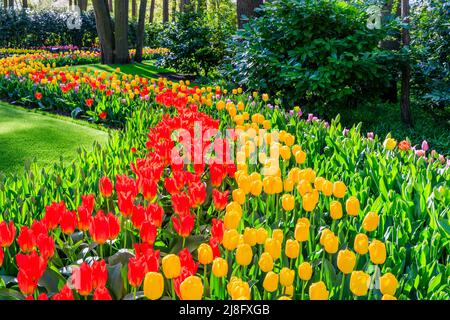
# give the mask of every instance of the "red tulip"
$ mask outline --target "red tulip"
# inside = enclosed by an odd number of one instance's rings
[[[43,221],[40,221],[34,220],[31,226],[31,230],[32,230],[36,238],[38,238],[40,234],[47,235],[48,235],[48,229],[46,225]]]
[[[108,240],[110,232],[109,228],[109,224],[107,219],[104,214],[101,210],[97,212],[97,213],[91,220],[89,228],[89,232],[93,240],[98,244],[103,244]]]
[[[42,93],[38,92],[36,92],[35,95],[35,97],[37,100],[41,100],[43,96]]]
[[[212,220],[212,224],[211,231],[212,238],[216,238],[219,242],[220,243],[222,243],[224,232],[224,224],[223,220],[213,218]]]
[[[154,199],[157,193],[157,184],[154,180],[150,179],[143,179],[142,182],[141,186],[142,194],[143,195],[145,200],[150,201]]]
[[[178,193],[180,191],[177,186],[174,178],[167,178],[164,180],[164,184],[165,188],[169,194],[173,195]]]
[[[111,196],[112,194],[113,186],[111,180],[107,177],[105,176],[101,178],[99,182],[99,189],[102,196],[107,198]]]
[[[218,239],[213,237],[211,237],[209,243],[210,247],[211,246],[213,253],[213,257],[216,258],[221,256],[220,249],[220,243]]]
[[[108,290],[104,287],[100,287],[96,289],[93,296],[93,300],[102,300],[107,301],[112,300],[112,298]]]
[[[55,294],[52,298],[53,299],[51,300],[60,301],[74,300],[74,298],[72,290],[67,284],[65,284],[59,293]]]
[[[67,210],[64,201],[59,202],[61,203],[52,203],[52,205],[46,207],[45,212],[46,210],[43,220],[46,224],[49,229],[51,230],[55,229],[60,222],[62,214],[63,213]]]
[[[209,166],[211,179],[211,183],[213,187],[217,187],[221,186],[223,180],[226,174],[226,173],[223,166],[224,165],[213,163]]]
[[[141,243],[143,244],[136,244],[134,245],[135,249],[136,258],[141,260],[141,261],[144,265],[144,274],[148,273],[149,272],[158,272],[159,266],[160,254],[159,250],[153,250],[152,246],[146,243]]]
[[[153,245],[156,239],[157,233],[157,229],[155,225],[150,221],[144,221],[142,224],[140,231],[140,236],[143,242],[150,244],[148,245]]]
[[[87,208],[83,206],[80,206],[77,211],[78,215],[78,229],[81,231],[87,231],[89,228],[91,217],[92,217]]]
[[[228,200],[229,190],[222,192],[218,191],[220,190],[214,189],[212,193],[213,198],[213,202],[216,209],[220,211],[225,209],[227,204],[228,204]]]
[[[121,214],[126,218],[132,217],[134,205],[134,200],[135,196],[130,192],[119,192],[117,193],[118,197],[118,206]]]
[[[107,115],[107,112],[104,111],[100,113],[99,116],[102,120],[106,119]]]
[[[136,228],[140,230],[143,222],[147,219],[147,213],[144,207],[140,205],[138,206],[133,206],[133,213],[131,219],[132,223],[134,226]]]
[[[189,236],[192,231],[194,227],[195,221],[195,219],[193,215],[187,214],[189,215],[177,216],[172,216],[172,221],[175,231],[181,236],[185,238]]]
[[[40,301],[44,301],[49,300],[49,299],[46,293],[41,293],[38,297],[38,299],[36,300]]]
[[[107,218],[109,230],[108,240],[112,240],[116,239],[120,231],[120,223],[118,217],[114,215],[111,213],[109,213],[106,218]]]
[[[195,262],[192,256],[187,248],[186,248],[181,251],[180,251],[178,255],[179,255],[181,266],[181,272],[180,276],[174,279],[174,284],[175,290],[178,296],[181,298],[180,290],[180,286],[183,281],[188,277],[196,274],[198,267],[198,263]]]
[[[94,100],[91,98],[88,99],[87,98],[85,102],[86,104],[89,108],[92,107]]]
[[[26,253],[29,253],[33,251],[36,246],[36,238],[33,231],[26,226],[22,226],[17,241],[19,245],[21,250]]]
[[[72,283],[75,289],[77,290],[79,294],[83,296],[87,296],[91,293],[93,288],[93,284],[92,269],[87,263],[83,262],[80,266],[81,267],[75,268],[73,270],[72,279]]]
[[[85,207],[90,215],[92,214],[94,209],[95,199],[93,194],[88,194],[90,195],[83,195],[82,198],[82,207]]]
[[[108,273],[106,265],[106,263],[103,259],[99,261],[95,261],[92,265],[93,289],[94,288],[101,288],[106,286],[107,281],[108,277]]]
[[[206,188],[205,184],[200,182],[201,183],[191,184],[189,187],[189,194],[191,202],[191,207],[196,208],[200,206],[205,202],[207,194],[206,193]]]
[[[180,193],[182,194],[177,194],[172,196],[172,206],[175,213],[181,215],[179,216],[189,215],[190,211],[190,200],[188,196],[184,193]]]
[[[139,287],[142,283],[145,275],[145,266],[141,259],[133,258],[132,257],[129,261],[128,266],[128,280],[131,286],[135,287]]]
[[[4,221],[0,223],[0,247],[9,247],[12,243],[14,241],[15,235],[15,228],[14,224],[11,220],[8,225],[6,221]]]
[[[163,208],[156,203],[155,203],[147,206],[146,211],[147,215],[156,227],[160,228],[162,224],[164,213],[164,212]]]
[[[37,238],[37,246],[42,257],[46,260],[50,258],[54,255],[54,251],[55,245],[54,241],[52,237],[45,234],[40,234]]]
[[[60,226],[60,227],[63,233],[67,235],[70,235],[74,233],[77,223],[77,217],[75,212],[73,211],[64,211],[61,217]]]
[[[25,295],[31,295],[35,290],[37,286],[38,281],[42,276],[45,271],[46,267],[46,263],[43,257],[39,256],[34,250],[31,254],[26,255],[20,253],[16,255],[16,259],[17,265],[19,270],[17,278],[19,288],[21,292]]]

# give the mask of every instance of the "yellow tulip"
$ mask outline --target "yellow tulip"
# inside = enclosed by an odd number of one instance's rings
[[[340,271],[345,274],[348,274],[352,272],[355,266],[356,262],[356,255],[351,251],[347,249],[339,251],[337,259],[337,265]]]
[[[380,290],[383,295],[389,294],[388,295],[394,296],[398,286],[398,282],[395,276],[391,273],[387,273],[380,277]]]
[[[313,211],[316,206],[317,202],[313,193],[306,193],[302,198],[302,204],[303,208],[306,212],[310,212]]]
[[[253,257],[253,253],[252,249],[250,245],[243,243],[245,244],[241,244],[237,247],[236,254],[236,261],[239,265],[244,266],[248,266],[252,261]]]
[[[264,289],[268,292],[273,292],[277,290],[278,288],[279,276],[275,273],[271,271],[269,271],[266,275],[264,281],[263,280],[263,285]]]
[[[302,197],[306,194],[308,193],[312,193],[313,189],[309,181],[305,180],[300,180],[298,184],[297,189],[299,193]]]
[[[302,150],[300,150],[294,153],[295,160],[297,164],[302,164],[306,162],[306,153]]]
[[[374,240],[370,243],[369,248],[369,252],[371,261],[375,264],[382,264],[385,262],[386,258],[386,248],[384,243],[378,240]]]
[[[247,228],[249,227],[245,228],[243,236],[244,236],[244,243],[248,244],[251,246],[255,246],[257,242],[257,230],[253,228]]]
[[[326,252],[332,254],[336,253],[338,249],[339,243],[339,238],[332,233],[330,233],[326,235],[324,241],[324,247]]]
[[[239,242],[239,236],[240,236],[236,229],[229,229],[231,230],[226,230],[224,233],[222,244],[223,244],[224,248],[230,251],[235,250]]]
[[[184,300],[201,300],[202,298],[204,289],[202,281],[200,277],[196,276],[189,276],[181,283],[180,287],[181,299]]]
[[[286,192],[292,192],[294,187],[294,181],[292,179],[288,178],[286,180],[285,178],[283,185],[285,193]]]
[[[239,188],[240,189],[237,189],[233,190],[232,195],[233,200],[241,205],[245,204],[246,196],[245,191]]]
[[[300,246],[297,240],[288,239],[286,242],[285,249],[285,253],[287,257],[291,259],[295,259],[297,258],[299,254]]]
[[[238,278],[233,276],[227,285],[227,290],[233,301],[234,300],[243,300],[241,299],[249,300],[250,298],[250,288],[248,283]]]
[[[318,281],[320,282],[313,283],[309,288],[309,294],[310,300],[328,300],[329,296],[329,292],[326,287],[325,283],[322,281]]]
[[[323,184],[324,184],[326,180],[322,177],[317,177],[314,182],[314,186],[317,190],[322,191]]]
[[[350,289],[353,294],[357,296],[365,296],[367,293],[369,288],[370,280],[370,276],[364,272],[362,271],[353,271],[350,278]]]
[[[333,195],[337,198],[342,198],[344,197],[347,190],[347,189],[346,185],[342,182],[340,181],[338,181],[333,184]]]
[[[265,252],[267,252],[271,255],[274,260],[278,259],[281,255],[281,242],[276,239],[271,238],[267,238],[265,242]]]
[[[268,236],[268,234],[267,230],[261,227],[257,229],[257,244],[265,244],[265,242]]]
[[[396,145],[397,145],[397,141],[396,140],[391,138],[387,138],[384,142],[383,145],[386,150],[391,150],[395,149]]]
[[[308,241],[309,235],[309,230],[310,226],[309,223],[305,223],[304,221],[298,221],[295,228],[295,239],[300,242],[303,242]]]
[[[164,290],[164,280],[162,274],[155,272],[150,272],[145,275],[144,284],[144,295],[150,300],[156,300],[161,298],[163,294]]]
[[[292,297],[294,293],[294,286],[292,285],[285,287],[284,294],[288,296],[288,297]]]
[[[333,220],[337,220],[342,218],[343,214],[342,206],[340,202],[338,201],[332,201],[330,204],[330,215]]]
[[[274,262],[272,257],[269,253],[265,252],[263,253],[262,253],[258,262],[258,265],[262,272],[268,272],[273,270]]]
[[[283,286],[287,287],[292,286],[295,276],[295,271],[285,267],[281,269],[279,277],[280,283]]]
[[[396,300],[398,299],[394,296],[388,294],[384,294],[382,297],[382,300]]]
[[[327,180],[323,182],[322,187],[322,193],[326,196],[331,196],[331,195],[333,192],[333,183],[331,183],[331,182]]]
[[[379,215],[375,212],[368,212],[364,218],[362,225],[364,229],[365,230],[369,232],[374,231],[378,228],[379,220],[380,220]]]
[[[277,240],[281,243],[283,243],[284,236],[283,231],[284,230],[278,229],[274,229],[272,232],[272,238]]]
[[[360,205],[359,201],[356,197],[352,196],[348,198],[346,202],[346,211],[348,215],[353,216],[357,216],[360,210]]]
[[[205,243],[202,243],[198,248],[198,261],[202,264],[204,265],[212,263],[213,259],[213,253],[212,249],[210,245]]]
[[[237,211],[229,211],[228,213],[227,211],[224,217],[224,225],[225,229],[237,229],[241,220],[241,213],[240,213]]]
[[[304,281],[308,281],[311,279],[313,271],[311,264],[308,262],[304,262],[300,264],[298,268],[298,274],[300,279]]]
[[[178,256],[174,254],[167,254],[162,260],[162,266],[163,272],[165,276],[167,279],[171,279],[175,278],[179,276],[181,271],[181,265],[180,260]]]
[[[228,272],[228,264],[226,260],[222,258],[218,257],[214,259],[212,268],[212,272],[215,277],[220,278],[226,277]]]
[[[250,192],[253,196],[257,197],[258,196],[262,193],[263,186],[263,182],[260,180],[254,180],[256,181],[252,181],[251,186]]]
[[[367,235],[360,233],[355,237],[354,244],[354,250],[358,253],[362,255],[366,254],[368,252],[368,248],[369,242]]]

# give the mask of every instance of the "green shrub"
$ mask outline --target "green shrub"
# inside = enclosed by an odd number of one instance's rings
[[[225,48],[225,42],[229,35],[226,29],[215,28],[210,24],[207,23],[206,17],[201,14],[192,11],[188,11],[178,15],[176,21],[166,26],[161,39],[161,46],[169,49],[170,53],[161,58],[159,62],[164,67],[173,68],[180,72],[199,75],[203,73],[207,77],[209,72],[221,63],[224,56]]]
[[[317,1],[313,0],[274,0],[263,5],[259,13],[259,17],[249,22],[238,34],[231,43],[225,73],[233,82],[237,82],[243,86],[271,93],[278,93],[283,97],[285,105],[309,105],[311,110],[323,113],[333,107],[354,105],[361,101],[377,96],[378,92],[388,83],[391,77],[390,67],[394,66],[392,53],[379,51],[378,44],[385,34],[384,30],[371,30],[367,28],[367,15],[363,10],[340,1],[332,0]]]

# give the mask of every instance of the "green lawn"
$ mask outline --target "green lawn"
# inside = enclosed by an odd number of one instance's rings
[[[85,71],[89,68],[91,71],[95,71],[111,73],[115,71],[119,66],[122,75],[125,74],[138,75],[142,77],[151,78],[158,78],[161,73],[165,74],[174,72],[173,70],[161,68],[154,66],[154,61],[145,61],[141,63],[136,63],[124,65],[108,65],[96,64],[76,66],[71,67],[72,70],[76,69],[81,71]]]
[[[76,122],[59,117],[33,112],[4,103],[0,101],[0,173],[15,173],[23,171],[24,165],[27,161],[35,159],[37,164],[41,166],[48,165],[57,161],[62,157],[64,161],[69,160],[73,160],[76,156],[76,151],[80,146],[91,147],[95,141],[102,143],[106,142],[108,138],[108,133],[83,124],[80,122]]]

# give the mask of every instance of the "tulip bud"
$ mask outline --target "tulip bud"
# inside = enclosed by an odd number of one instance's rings
[[[308,281],[311,279],[313,270],[312,269],[311,264],[308,262],[304,262],[300,264],[298,268],[298,274],[300,279],[304,281]]]
[[[347,189],[346,185],[342,182],[340,181],[338,181],[333,184],[333,195],[337,198],[344,198],[345,194],[347,190]]]
[[[375,212],[368,212],[363,221],[362,225],[364,229],[365,230],[369,232],[375,231],[377,229],[379,222],[379,217],[377,213]]]
[[[322,281],[318,281],[320,282],[313,283],[309,288],[309,294],[310,300],[328,300],[329,296],[329,292],[326,287],[325,283]]]
[[[291,259],[295,259],[298,257],[300,248],[298,241],[290,239],[289,238],[286,242],[285,249],[285,253],[287,257]]]
[[[250,192],[253,196],[257,197],[258,196],[262,193],[263,183],[261,180],[256,180],[251,182],[251,188]]]
[[[368,252],[368,248],[369,242],[367,235],[360,233],[355,237],[354,244],[354,250],[358,253],[362,255],[366,254]]]
[[[350,288],[351,292],[357,296],[365,296],[367,293],[369,288],[370,280],[370,276],[364,272],[362,271],[353,271],[350,278]]]
[[[184,300],[201,300],[202,298],[204,289],[202,281],[198,276],[189,276],[181,283],[180,287],[181,299]]]
[[[213,252],[211,246],[208,244],[202,243],[198,248],[198,260],[201,264],[206,265],[212,263],[213,259]]]
[[[337,264],[340,271],[345,274],[348,274],[352,272],[355,266],[356,262],[356,255],[351,251],[347,249],[339,251],[337,259]]]
[[[212,269],[212,271],[215,277],[220,278],[226,277],[228,272],[228,264],[226,260],[222,258],[218,257],[219,258],[214,259]]]
[[[322,185],[322,193],[326,196],[331,196],[333,192],[333,183],[327,180],[324,181]]]
[[[294,196],[293,196],[289,194],[284,194],[281,199],[282,203],[282,206],[285,211],[291,211],[294,209],[295,205],[295,200]]]
[[[303,242],[308,241],[309,235],[309,231],[310,227],[309,222],[309,220],[307,224],[305,221],[298,221],[295,228],[295,239],[300,242]]]
[[[384,243],[378,240],[373,240],[369,246],[369,252],[371,261],[375,264],[382,264],[385,262],[386,258],[386,248]]]
[[[330,215],[333,220],[337,220],[342,218],[343,214],[342,207],[341,203],[338,201],[332,201],[330,204]]]
[[[314,185],[315,189],[319,190],[317,191],[322,191],[323,184],[324,184],[326,180],[322,177],[317,177],[314,181]]]
[[[360,210],[360,205],[359,201],[356,197],[352,196],[348,198],[346,202],[346,211],[348,215],[353,216],[357,216]]]
[[[339,238],[332,233],[328,233],[330,234],[327,234],[324,240],[324,247],[326,252],[332,254],[336,253],[338,249],[339,243]]]
[[[302,197],[306,194],[308,193],[312,193],[313,189],[309,181],[303,179],[299,181],[297,188],[297,190]]]
[[[278,229],[274,229],[272,232],[272,238],[277,240],[281,243],[283,243],[284,236],[283,231],[284,230]]]
[[[252,249],[250,245],[243,243],[245,244],[241,244],[237,247],[236,254],[236,261],[239,265],[244,266],[248,266],[252,261],[253,257],[253,253]]]
[[[224,225],[226,229],[237,229],[241,220],[241,213],[240,213],[237,211],[229,211],[228,213],[227,211],[224,217]]]
[[[268,231],[263,228],[262,227],[257,229],[257,244],[264,244],[268,236]]]
[[[383,295],[387,295],[394,296],[398,285],[398,282],[395,276],[391,273],[386,273],[386,274],[380,277],[380,290]]]
[[[265,242],[265,252],[269,253],[275,261],[277,259],[281,256],[281,242],[276,239],[271,238],[267,238]]]
[[[233,200],[241,205],[243,205],[245,203],[246,197],[244,190],[240,189],[235,189],[234,191],[233,189],[232,196]]]
[[[150,272],[146,274],[144,281],[144,294],[148,299],[152,300],[156,300],[161,298],[163,294],[164,290],[164,280],[162,274],[155,272]]]
[[[383,145],[386,150],[392,150],[396,147],[397,143],[396,139],[388,138],[384,141]]]
[[[227,286],[227,290],[233,300],[244,300],[242,299],[249,300],[250,298],[250,289],[249,284],[236,277],[231,277],[231,278]]]
[[[178,256],[174,254],[167,254],[162,260],[162,266],[163,272],[165,276],[167,279],[171,279],[175,278],[179,276],[181,271],[181,265],[180,260]]]
[[[285,267],[286,268],[282,268],[280,272],[280,284],[283,286],[287,287],[292,286],[295,276],[295,271]]]
[[[394,296],[388,294],[384,294],[382,297],[382,300],[396,300],[398,299]]]
[[[234,229],[229,229],[231,230],[226,230],[224,233],[222,244],[223,244],[224,248],[230,251],[235,250],[239,242],[239,233]]]
[[[278,288],[279,276],[275,273],[271,271],[269,271],[266,275],[264,281],[263,280],[263,285],[264,289],[268,292],[273,292],[277,290]]]
[[[314,194],[315,193],[306,193],[302,198],[302,205],[303,209],[307,212],[309,212],[313,211],[316,206],[317,202],[316,197]]]
[[[243,236],[244,236],[244,243],[248,244],[251,246],[255,246],[257,242],[257,233],[256,229],[246,227],[248,228],[245,228]]]
[[[268,272],[273,270],[274,262],[272,257],[269,253],[265,252],[261,254],[258,264],[260,269],[264,272]]]

